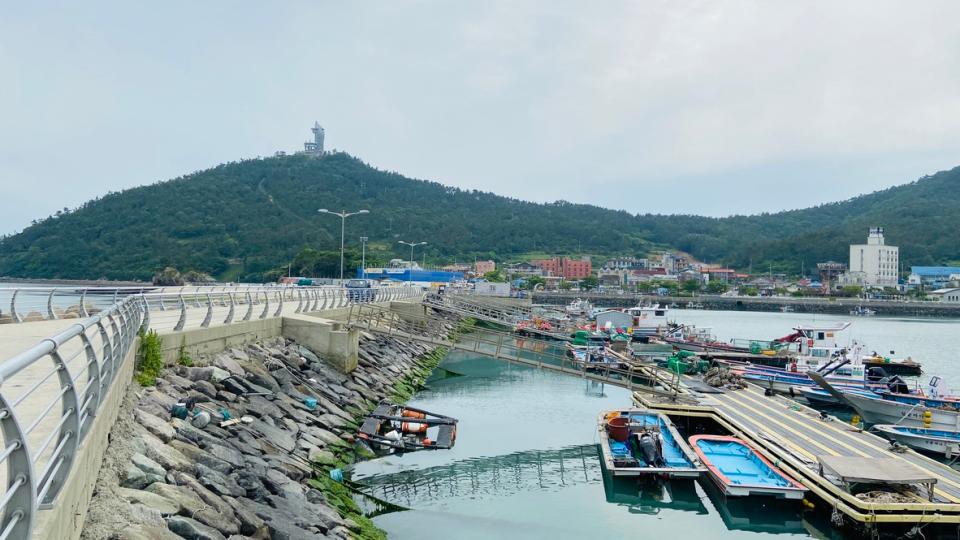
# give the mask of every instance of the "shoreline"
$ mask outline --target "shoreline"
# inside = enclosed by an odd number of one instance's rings
[[[530,296],[534,304],[563,306],[577,299],[587,300],[597,307],[621,308],[653,304],[675,305],[679,308],[687,308],[688,304],[700,304],[695,309],[718,311],[738,311],[816,313],[852,316],[850,312],[860,306],[876,311],[876,316],[903,316],[937,318],[960,318],[960,303],[955,304],[927,301],[906,301],[866,300],[854,298],[766,297],[683,296],[663,296],[631,294],[561,293],[536,292]]]

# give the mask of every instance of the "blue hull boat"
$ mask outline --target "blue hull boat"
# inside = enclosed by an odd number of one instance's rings
[[[638,476],[657,475],[669,478],[697,478],[705,469],[666,415],[642,409],[626,409],[602,412],[598,419],[599,447],[604,468],[613,476]]]
[[[881,433],[888,438],[914,449],[946,456],[948,459],[960,453],[960,432],[954,431],[902,426],[903,425],[882,424],[873,426],[873,429]]]
[[[742,440],[728,436],[706,435],[696,435],[689,439],[691,447],[707,468],[708,473],[725,495],[741,497],[742,496],[765,495],[788,499],[803,499],[807,489],[769,462],[752,447]]]

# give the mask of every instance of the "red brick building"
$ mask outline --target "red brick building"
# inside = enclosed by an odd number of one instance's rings
[[[591,261],[587,256],[581,259],[557,258],[531,261],[532,263],[540,267],[544,272],[548,272],[552,276],[560,276],[571,280],[581,279],[590,276],[592,272],[592,265]]]

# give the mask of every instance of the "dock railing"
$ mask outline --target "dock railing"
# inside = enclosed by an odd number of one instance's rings
[[[217,289],[213,288],[189,288],[152,292],[110,291],[106,294],[118,300],[109,306],[89,308],[93,313],[66,326],[57,326],[56,333],[21,352],[0,362],[0,476],[0,540],[29,538],[40,511],[54,507],[74,466],[74,461],[103,402],[113,386],[118,374],[135,355],[130,354],[140,330],[156,329],[170,331],[214,325],[225,325],[295,313],[304,313],[363,304],[422,297],[422,288],[405,286],[368,289],[347,289],[340,287],[267,287]],[[59,320],[59,313],[52,309],[45,321]],[[17,326],[27,331],[32,326],[52,323],[25,323]],[[52,296],[47,289],[48,306]]]

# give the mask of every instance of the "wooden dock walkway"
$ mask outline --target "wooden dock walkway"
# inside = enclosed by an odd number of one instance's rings
[[[912,451],[894,452],[886,439],[863,431],[832,416],[821,417],[820,412],[782,396],[765,396],[761,388],[751,385],[745,390],[729,390],[716,394],[697,394],[697,404],[671,403],[647,394],[634,393],[634,400],[640,405],[672,415],[712,418],[734,435],[749,441],[773,462],[802,482],[812,492],[833,508],[857,522],[867,524],[892,523],[960,523],[960,472],[942,463]],[[937,480],[933,502],[928,501],[924,492],[911,493],[912,502],[867,502],[856,497],[844,488],[819,474],[819,456],[848,456],[862,458],[866,463],[877,458],[893,458],[914,467]]]

